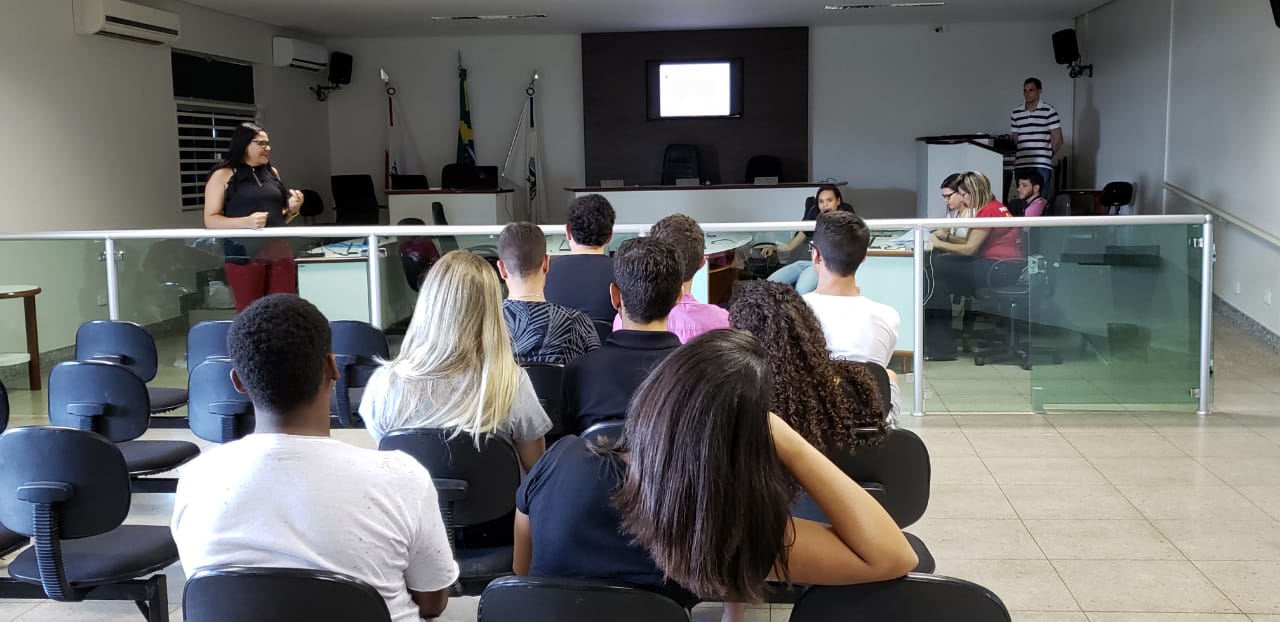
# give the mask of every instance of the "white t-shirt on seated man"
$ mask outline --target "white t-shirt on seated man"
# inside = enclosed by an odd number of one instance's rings
[[[295,296],[280,293],[255,302],[236,319],[228,338],[237,388],[250,394],[256,410],[256,433],[207,451],[182,469],[171,525],[185,572],[190,575],[202,568],[223,565],[318,569],[347,574],[373,587],[382,595],[395,622],[411,622],[441,614],[447,602],[447,589],[458,577],[432,482],[425,468],[404,453],[361,449],[329,438],[328,395],[338,374],[329,347],[328,323],[315,307]]]
[[[855,277],[857,268],[865,260],[870,241],[870,233],[864,222],[853,214],[832,212],[818,217],[810,253],[818,278],[818,286],[814,291],[803,296],[822,326],[828,349],[834,358],[875,363],[887,369],[890,379],[891,424],[899,412],[900,392],[896,376],[888,367],[897,342],[901,315],[892,307],[862,296]]]

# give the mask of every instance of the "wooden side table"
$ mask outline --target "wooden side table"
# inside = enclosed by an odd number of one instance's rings
[[[28,352],[29,386],[31,390],[41,390],[40,350],[38,344],[38,335],[35,296],[41,292],[41,288],[33,285],[0,285],[0,300],[22,298],[24,303],[26,338]]]

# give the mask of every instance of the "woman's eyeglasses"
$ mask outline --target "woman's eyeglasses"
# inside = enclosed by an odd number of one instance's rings
[[[951,192],[949,193],[942,193],[941,195],[944,200],[945,201],[949,201],[951,197],[955,196],[958,192]]]
[[[253,140],[252,143],[257,145],[262,148],[269,148],[271,144],[269,140]]]

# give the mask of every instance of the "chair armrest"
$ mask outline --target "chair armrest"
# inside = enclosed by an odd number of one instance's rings
[[[882,484],[876,483],[860,483],[860,486],[878,502],[882,507],[886,505],[888,493]]]
[[[89,360],[105,362],[120,365],[126,364],[126,358],[124,355],[116,354],[93,354]]]

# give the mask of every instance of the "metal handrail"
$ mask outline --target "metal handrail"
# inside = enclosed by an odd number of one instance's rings
[[[1280,238],[1214,205],[1182,188],[1165,180],[1162,185],[1168,190],[1176,194],[1207,212],[1243,229],[1276,247],[1280,248]]]

